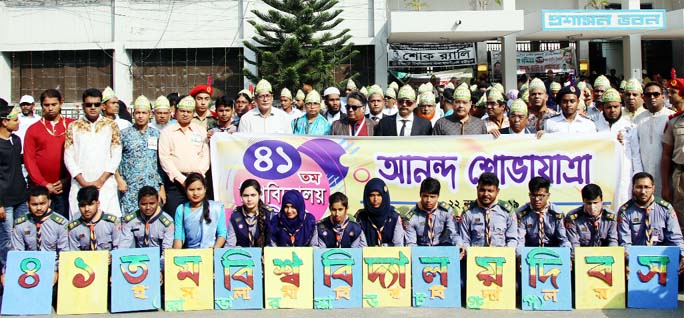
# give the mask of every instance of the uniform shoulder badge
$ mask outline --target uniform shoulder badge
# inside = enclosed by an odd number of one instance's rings
[[[630,199],[619,208],[620,212],[624,212],[632,205],[633,201],[634,200]]]
[[[15,223],[15,226],[24,222],[28,220],[27,216],[24,216],[17,218],[14,223]]]
[[[614,213],[606,211],[604,211],[603,216],[604,219],[607,220],[611,221],[615,221],[616,217]]]
[[[82,223],[83,222],[79,219],[74,221],[73,221],[68,224],[67,227],[68,230],[72,230],[76,227]]]
[[[57,223],[57,224],[61,225],[65,225],[66,223],[66,219],[61,216],[54,213],[50,216],[50,219]]]
[[[173,223],[171,219],[165,215],[163,213],[159,218],[160,222],[165,226],[163,227],[167,227],[167,228]]]
[[[515,212],[511,204],[507,201],[499,200],[498,205],[510,214],[511,214]]]
[[[113,223],[117,223],[118,222],[118,218],[116,216],[108,214],[107,215],[106,213],[102,215],[102,220]]]
[[[684,111],[677,111],[679,112],[674,113],[670,115],[669,114],[668,120],[669,120],[678,116],[684,114]]]
[[[656,203],[668,209],[672,208],[671,207],[671,204],[668,202],[659,197],[656,197],[655,200]]]
[[[561,212],[553,210],[549,210],[549,212],[551,212],[554,216],[555,214],[556,219],[562,220],[564,217],[565,216],[563,212]]]
[[[266,205],[262,205],[262,207],[261,208],[269,212],[274,212],[274,209],[270,206]]]
[[[566,215],[565,220],[568,222],[573,222],[577,219],[578,215],[577,213],[570,213]]]
[[[441,200],[438,204],[438,208],[440,208],[446,211],[449,211],[450,207],[446,202],[442,201]]]
[[[129,213],[124,217],[124,221],[126,222],[129,222],[137,217],[137,213],[135,212],[131,212],[133,213]]]

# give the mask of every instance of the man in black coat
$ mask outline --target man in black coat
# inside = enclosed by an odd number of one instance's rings
[[[416,95],[415,91],[410,85],[406,85],[400,88],[397,98],[398,113],[391,116],[386,116],[380,120],[378,124],[375,128],[375,136],[411,136],[432,135],[432,124],[427,120],[414,115]]]

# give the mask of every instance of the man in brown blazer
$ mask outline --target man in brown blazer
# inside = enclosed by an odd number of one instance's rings
[[[364,116],[365,110],[365,106],[367,102],[366,98],[361,94],[357,92],[352,92],[347,97],[347,102],[346,106],[347,114],[347,118],[343,118],[334,122],[333,123],[331,129],[331,135],[352,136],[373,136],[375,125],[373,121]]]

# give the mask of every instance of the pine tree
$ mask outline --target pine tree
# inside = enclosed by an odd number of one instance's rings
[[[252,39],[253,42],[244,41],[245,46],[257,54],[257,62],[246,58],[247,62],[258,67],[259,77],[244,68],[245,76],[255,83],[261,78],[265,78],[278,90],[286,87],[294,91],[304,84],[310,84],[316,89],[321,90],[329,86],[340,86],[335,77],[335,71],[338,66],[349,63],[354,56],[358,54],[350,41],[349,28],[335,33],[331,31],[343,21],[339,16],[343,10],[333,8],[339,0],[262,0],[272,8],[267,12],[251,10],[262,22],[252,20],[248,22],[255,28],[256,34]],[[348,74],[344,77],[353,77],[358,74]]]

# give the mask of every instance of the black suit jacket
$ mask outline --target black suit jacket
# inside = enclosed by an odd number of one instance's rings
[[[383,117],[375,128],[375,136],[398,136],[397,127],[397,118],[398,114],[387,116]],[[414,115],[413,120],[411,131],[411,136],[432,135],[432,126],[431,122],[423,118]]]

